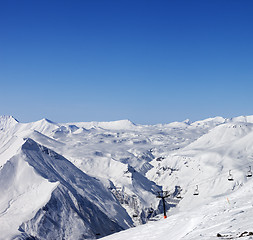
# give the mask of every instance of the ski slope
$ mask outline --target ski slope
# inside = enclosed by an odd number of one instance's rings
[[[95,239],[103,237],[110,239],[216,239],[218,233],[225,238],[236,238],[240,236],[248,239],[252,236],[242,236],[252,231],[248,223],[251,218],[252,180],[246,175],[252,165],[253,155],[253,116],[244,116],[228,119],[217,117],[194,122],[189,121],[152,125],[137,125],[128,120],[108,122],[55,123],[47,119],[29,123],[21,123],[11,116],[1,116],[0,121],[0,179],[1,183],[0,216],[1,239],[25,239],[29,237],[36,237],[40,239]],[[169,216],[166,220],[162,219],[163,208],[160,199],[156,198],[157,192],[163,190],[169,191],[171,195],[166,204]],[[228,174],[233,176],[233,181],[228,181]],[[192,195],[197,188],[200,195]],[[179,188],[182,198],[177,198]]]
[[[195,207],[186,209],[177,209],[170,211],[167,219],[161,219],[155,222],[150,222],[144,225],[124,231],[102,238],[104,240],[147,240],[158,239],[165,240],[169,239],[178,240],[182,239],[187,240],[204,239],[202,240],[221,239],[253,239],[253,229],[252,225],[253,215],[253,181],[250,180],[239,190],[235,192],[231,192],[214,198],[203,203],[203,202],[198,203],[198,197],[194,198],[195,203]]]

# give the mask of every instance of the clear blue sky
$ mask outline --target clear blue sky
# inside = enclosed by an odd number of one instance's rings
[[[136,123],[147,124],[181,121],[189,117],[192,121],[217,116],[229,117],[253,114],[252,106],[253,100],[253,0],[184,0],[62,0],[9,0],[0,2],[0,115],[12,115],[22,123],[47,118],[56,122],[87,121],[106,121],[124,119],[129,119]]]

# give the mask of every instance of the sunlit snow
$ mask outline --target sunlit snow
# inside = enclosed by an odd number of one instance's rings
[[[191,123],[189,120],[167,124],[147,125],[137,125],[128,120],[108,122],[55,123],[47,119],[29,123],[21,123],[9,116],[1,116],[0,121],[0,226],[1,232],[0,239],[24,239],[35,236],[39,239],[92,239],[101,238],[110,240],[119,239],[220,239],[251,239],[253,230],[250,224],[252,215],[253,183],[250,175],[253,157],[253,116],[242,116],[231,119],[226,119],[221,117],[211,118]],[[166,204],[168,219],[162,219],[163,205],[156,196],[161,189],[171,192]],[[228,181],[229,174],[233,181]],[[193,194],[197,188],[198,195]]]

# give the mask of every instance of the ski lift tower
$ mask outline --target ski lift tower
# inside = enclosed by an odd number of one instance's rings
[[[167,217],[166,213],[165,198],[169,197],[170,195],[168,191],[158,191],[157,194],[156,198],[157,196],[157,198],[161,198],[163,203],[164,217],[165,220]]]

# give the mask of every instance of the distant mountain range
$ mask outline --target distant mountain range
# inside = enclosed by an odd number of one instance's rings
[[[1,239],[96,239],[157,219],[163,211],[161,199],[156,198],[158,191],[167,190],[171,194],[166,203],[166,209],[175,208],[184,211],[208,203],[214,198],[241,189],[248,180],[246,174],[251,168],[253,157],[253,116],[244,116],[228,119],[217,117],[195,122],[185,121],[166,124],[148,125],[139,125],[127,120],[104,122],[55,123],[47,119],[29,123],[21,123],[11,116],[0,116],[0,219]],[[199,192],[197,200],[193,193],[197,188]],[[233,181],[227,180],[229,174],[233,176]],[[182,198],[178,197],[179,191]]]

